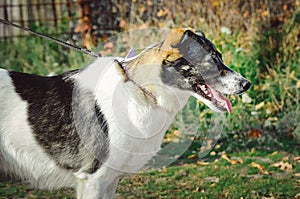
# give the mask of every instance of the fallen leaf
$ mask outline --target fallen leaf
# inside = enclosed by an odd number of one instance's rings
[[[289,157],[283,157],[281,161],[288,161],[289,159]]]
[[[123,18],[120,22],[120,28],[124,29],[125,28],[127,23],[126,22]]]
[[[153,4],[151,0],[147,0],[147,4],[148,6],[152,6]]]
[[[222,154],[221,158],[232,164],[234,164],[232,165],[239,163],[235,160],[231,160],[227,155],[228,154],[223,153],[225,154]]]
[[[300,161],[300,156],[296,156],[298,157],[294,157],[293,160],[296,161]]]
[[[300,199],[300,193],[299,193],[295,195],[295,199]]]
[[[280,161],[282,162],[275,163],[271,165],[271,166],[279,168],[281,170],[288,171],[286,172],[291,172],[292,170],[292,165],[286,162]]]
[[[294,176],[296,177],[300,177],[300,173],[295,173]]]
[[[257,168],[260,172],[260,173],[265,175],[269,175],[269,172],[261,165],[257,163],[253,162],[250,164],[250,165],[255,168]]]
[[[196,155],[194,154],[191,155],[190,156],[189,154],[188,159],[192,159],[196,158]]]
[[[250,96],[246,93],[242,95],[242,102],[245,103],[251,103],[252,102],[252,98],[250,97],[248,97]]]
[[[238,163],[243,164],[243,159],[241,158],[239,158],[237,159]]]
[[[260,130],[256,129],[252,128],[254,129],[251,129],[250,132],[249,130],[247,134],[248,138],[258,138],[262,136],[262,132]]]
[[[300,88],[300,80],[298,80],[296,84],[296,88]]]
[[[260,14],[264,17],[268,15],[270,13],[266,10],[264,11]]]
[[[184,137],[179,130],[175,130],[174,133],[175,136],[182,138]]]
[[[256,110],[260,110],[259,109],[263,108],[263,107],[265,104],[263,100],[262,102],[256,105],[255,108]]]
[[[206,177],[205,180],[209,182],[216,183],[217,183],[221,180],[217,177]]]
[[[197,161],[197,165],[204,166],[209,164],[209,162],[207,162]]]
[[[249,11],[247,10],[243,13],[243,17],[246,18],[249,16]]]
[[[161,169],[161,171],[162,173],[166,173],[167,171],[166,165],[165,167],[164,165]]]
[[[274,151],[274,152],[269,155],[272,156],[279,154],[278,153],[278,151]]]
[[[199,189],[201,188],[197,187],[193,192],[199,192]]]

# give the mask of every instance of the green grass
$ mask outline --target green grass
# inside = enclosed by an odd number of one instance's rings
[[[150,171],[134,175],[123,179],[118,187],[116,197],[120,199],[125,198],[221,198],[260,198],[264,197],[285,198],[292,198],[300,192],[300,177],[294,174],[300,173],[300,162],[293,160],[295,155],[282,152],[275,154],[268,154],[258,151],[253,153],[248,152],[238,153],[227,155],[232,160],[238,160],[243,161],[236,164],[232,164],[225,160],[219,157],[214,159],[207,160],[208,165],[200,165],[196,163],[198,159],[193,159],[194,163],[182,163],[155,171]],[[74,190],[61,190],[53,192],[43,191],[38,191],[19,183],[11,184],[7,182],[0,184],[0,198],[74,198]],[[285,157],[289,159],[283,161],[294,166],[291,171],[281,170],[271,165],[279,162]],[[251,166],[252,161],[264,167],[269,174],[262,174],[260,170]]]

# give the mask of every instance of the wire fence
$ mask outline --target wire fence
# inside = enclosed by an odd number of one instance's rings
[[[42,0],[44,1],[36,0],[2,0],[0,4],[0,18],[18,24],[22,26],[29,27],[33,29],[38,29],[38,27],[49,27],[51,34],[65,34],[69,32],[68,29],[69,29],[68,25],[65,29],[60,28],[66,19],[72,19],[75,14],[75,10],[74,3],[70,0]],[[21,36],[28,35],[28,33],[12,27],[0,23],[0,38],[5,39]],[[65,30],[68,31],[61,32]]]
[[[64,35],[74,40],[78,40],[81,36],[85,37],[88,32],[91,32],[98,37],[111,31],[116,31],[120,30],[119,21],[120,11],[117,5],[111,0],[100,1],[98,0],[76,0],[78,1],[70,0],[0,0],[0,18],[32,29],[41,32],[52,35]],[[0,23],[0,39],[5,40],[16,37],[28,36],[28,33],[10,26]]]
[[[260,21],[264,24],[271,26],[276,26],[285,22],[285,19],[289,18],[293,10],[295,10],[298,4],[298,0],[262,0],[258,2],[254,1],[240,0],[225,1],[223,0],[176,0],[172,1],[158,0],[0,0],[0,18],[7,20],[32,29],[39,32],[54,35],[64,35],[66,39],[70,39],[74,41],[82,40],[84,46],[93,45],[98,42],[121,30],[126,30],[134,28],[152,27],[150,26],[171,28],[178,26],[183,27],[206,28],[202,25],[207,23],[207,29],[213,32],[219,27],[227,27],[233,30],[244,30],[253,31],[251,24]],[[0,40],[4,40],[21,36],[26,36],[29,34],[15,28],[0,23]]]

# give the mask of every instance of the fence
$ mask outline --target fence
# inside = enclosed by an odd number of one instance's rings
[[[262,0],[258,2],[254,1],[240,0],[224,1],[226,0],[177,0],[173,1],[155,0],[49,0],[0,0],[0,18],[5,19],[47,34],[64,35],[76,41],[82,37],[85,46],[109,35],[123,29],[148,27],[151,26],[166,27],[168,28],[176,26],[186,27],[203,28],[203,24],[207,24],[208,30],[214,31],[218,27],[224,26],[234,30],[247,30],[252,28],[249,24],[253,23],[253,18],[261,19],[262,22],[273,26],[284,22],[284,18],[289,18],[292,10],[295,10],[298,4],[296,0]],[[27,35],[28,34],[14,28],[0,24],[0,38],[5,39],[14,37]]]
[[[120,30],[119,21],[119,9],[113,1],[109,0],[102,1],[96,0],[79,0],[75,1],[71,0],[0,0],[0,18],[4,19],[9,21],[32,29],[44,33],[57,36],[61,35],[65,35],[66,37],[76,41],[82,37],[83,40],[92,36],[100,37],[111,32]],[[0,39],[5,40],[15,37],[26,36],[29,34],[28,33],[10,26],[5,25],[0,23]]]

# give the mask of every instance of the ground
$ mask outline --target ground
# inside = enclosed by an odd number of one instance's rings
[[[117,199],[129,198],[228,198],[261,198],[268,199],[277,198],[300,198],[300,157],[286,152],[278,151],[268,154],[256,151],[235,153],[229,155],[224,153],[205,159],[199,160],[194,156],[189,157],[189,163],[185,160],[179,161],[174,165],[154,171],[149,171],[124,178],[119,185],[116,196]],[[69,189],[52,192],[35,190],[26,185],[19,183],[14,183],[4,182],[0,184],[0,198],[74,198],[74,191]]]

